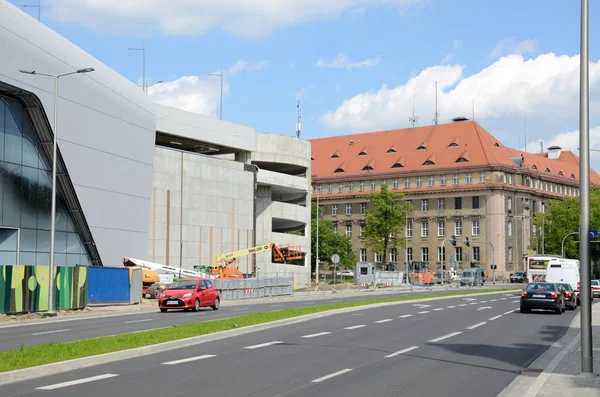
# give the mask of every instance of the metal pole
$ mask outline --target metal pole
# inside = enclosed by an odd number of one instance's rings
[[[495,258],[495,249],[492,243],[491,242],[489,243],[492,249],[492,262],[493,280],[493,285],[497,284],[496,283],[496,277]]]
[[[580,285],[581,303],[581,373],[593,373],[593,364],[591,310],[591,283],[590,250],[590,196],[589,183],[590,179],[589,138],[589,0],[581,0],[580,71],[580,121],[579,131],[580,163],[580,178],[579,182],[580,188],[580,242],[579,249],[581,268],[581,281]]]
[[[572,232],[568,234],[562,239],[561,246],[561,257],[563,258],[565,257],[564,250],[564,245],[566,238],[572,235],[579,234],[579,232]]]
[[[220,97],[220,120],[223,120],[223,68],[221,68],[221,78]]]
[[[319,205],[319,195],[317,195],[317,213],[316,234],[316,260],[315,258],[316,266],[316,278],[315,276],[316,284],[316,290],[318,290],[319,284],[319,229],[320,213],[321,211]]]
[[[145,44],[145,40],[144,38],[143,49],[142,48],[143,56],[143,89],[146,94],[147,94],[146,79],[146,53]]]
[[[444,284],[444,258],[445,254],[444,249],[444,245],[446,241],[446,238],[443,239],[441,246],[440,258],[441,266],[441,284],[442,288]]]
[[[57,140],[58,136],[57,123],[58,93],[58,80],[59,76],[54,76],[54,99],[53,146],[52,184],[51,215],[51,230],[50,253],[49,278],[49,290],[48,315],[53,316],[55,315],[54,308],[54,268],[55,246],[55,236],[56,200],[57,148]]]

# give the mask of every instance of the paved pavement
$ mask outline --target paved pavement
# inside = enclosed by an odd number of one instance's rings
[[[580,324],[579,310],[569,329],[562,338],[558,341],[546,352],[531,364],[523,374],[518,377],[501,393],[499,397],[544,397],[557,396],[566,397],[570,396],[585,397],[600,397],[600,303],[595,303],[592,307],[592,313],[593,363],[594,375],[581,375]]]
[[[161,395],[178,396],[199,395],[276,397],[325,395],[330,396],[446,396],[475,397],[496,396],[527,366],[567,331],[575,313],[571,311],[561,315],[550,313],[519,314],[518,309],[519,294],[514,293],[499,293],[491,295],[455,298],[419,303],[388,306],[339,314],[299,323],[146,356],[29,380],[0,387],[0,395],[7,397],[28,395],[78,397]]]
[[[405,296],[416,296],[431,292],[427,290],[379,292],[353,294],[331,294],[314,297],[306,296],[282,298],[270,298],[245,301],[223,302],[220,310],[216,311],[208,308],[198,312],[190,312],[176,311],[165,313],[160,313],[156,306],[140,311],[120,313],[111,313],[99,316],[83,316],[8,323],[0,326],[0,351],[18,349],[23,344],[27,346],[56,342],[62,342],[109,335],[168,327],[174,324],[180,324],[227,318],[252,313],[313,306],[320,304]]]

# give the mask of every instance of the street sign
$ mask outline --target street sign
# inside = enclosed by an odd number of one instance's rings
[[[334,254],[333,256],[332,254],[331,260],[333,264],[337,265],[339,263],[340,259],[339,255],[338,254]]]
[[[597,229],[590,229],[590,237],[594,238],[598,238],[599,234]]]

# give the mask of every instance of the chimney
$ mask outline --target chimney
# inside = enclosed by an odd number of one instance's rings
[[[560,158],[562,148],[558,146],[551,146],[547,148],[548,152],[548,158],[551,159],[559,159],[559,156]]]
[[[459,116],[460,117],[456,117],[451,120],[454,122],[460,122],[469,121],[469,119],[465,117]]]

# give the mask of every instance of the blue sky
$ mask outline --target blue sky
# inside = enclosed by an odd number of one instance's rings
[[[132,81],[141,81],[141,54],[127,51],[127,47],[147,45],[147,82],[164,80],[168,83],[149,88],[155,101],[218,117],[219,79],[202,74],[227,69],[224,119],[253,127],[258,131],[292,135],[295,131],[297,98],[301,97],[303,138],[309,138],[408,126],[414,98],[418,125],[432,124],[435,80],[439,81],[440,123],[459,115],[471,117],[474,100],[476,119],[506,145],[524,147],[524,118],[527,117],[527,150],[539,150],[539,140],[576,150],[573,138],[578,126],[577,100],[580,2],[557,0],[530,1],[430,0],[226,0],[219,2],[199,0],[169,0],[169,7],[161,0],[41,0],[43,22]],[[600,63],[600,48],[594,39],[599,34],[600,7],[591,6],[590,65],[592,92],[598,86],[598,99],[592,102],[591,127],[600,127]],[[600,149],[600,128],[592,128],[591,147]],[[35,4],[38,0],[10,0],[14,5]],[[37,16],[36,8],[25,8],[32,15]]]

